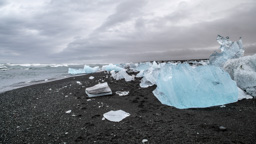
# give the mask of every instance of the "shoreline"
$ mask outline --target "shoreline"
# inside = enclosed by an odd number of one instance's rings
[[[143,89],[139,87],[140,79],[130,82],[126,82],[123,80],[116,81],[109,77],[105,77],[107,74],[103,72],[71,77],[49,82],[32,85],[0,93],[0,105],[2,110],[0,112],[1,119],[0,126],[0,143],[98,143],[142,143],[142,139],[147,139],[149,143],[249,143],[255,143],[256,128],[256,99],[246,100],[242,100],[235,103],[229,104],[224,107],[217,106],[208,108],[198,109],[185,109],[181,110],[176,108],[163,105],[155,98],[152,92],[155,88],[155,86]],[[84,91],[86,87],[92,86],[96,84],[102,80],[108,83],[113,92],[113,96],[106,96],[94,98],[88,98]],[[121,109],[131,114],[131,115],[118,123],[102,120],[103,114],[111,110],[117,110]],[[121,97],[114,93],[120,91],[130,91],[129,95]],[[94,80],[89,80],[89,76],[94,76]],[[73,111],[70,114],[64,113],[69,110]],[[77,84],[76,81],[80,81],[82,85]]]

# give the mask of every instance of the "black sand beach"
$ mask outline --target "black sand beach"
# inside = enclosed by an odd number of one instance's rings
[[[142,139],[147,139],[149,143],[157,143],[161,144],[166,143],[201,143],[220,144],[227,143],[252,144],[256,142],[256,99],[250,100],[243,100],[233,104],[229,104],[224,107],[219,106],[210,108],[200,109],[192,109],[180,110],[173,107],[162,105],[154,96],[152,92],[155,88],[155,86],[144,89],[139,88],[139,78],[134,82],[116,81],[109,78],[105,78],[106,74],[102,72],[88,75],[74,77],[52,82],[30,86],[10,91],[0,94],[0,143],[6,144],[37,143],[62,143],[60,144],[83,143],[142,143]],[[116,95],[93,98],[90,101],[84,91],[86,87],[92,86],[98,83],[99,79],[106,81],[109,85],[114,93],[120,90],[126,90],[130,91],[130,95],[121,97]],[[102,120],[103,114],[111,110],[118,110],[121,109],[131,114],[129,117],[118,123]],[[94,75],[95,79],[89,80],[90,75]],[[69,110],[73,110],[70,114],[64,113]],[[77,84],[76,81],[80,81],[82,85]]]

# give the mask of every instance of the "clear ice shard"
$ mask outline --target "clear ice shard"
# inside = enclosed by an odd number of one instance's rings
[[[134,75],[130,76],[132,75],[127,74],[125,69],[122,69],[124,70],[120,70],[120,71],[116,73],[113,69],[111,72],[111,76],[116,80],[126,79],[125,80],[126,82],[131,81],[133,81],[135,77]]]
[[[125,96],[129,94],[129,91],[116,91],[116,95],[117,94],[120,96]]]
[[[246,93],[247,93],[255,97],[256,97],[256,54],[255,54],[251,56],[246,56],[236,59],[231,59],[226,62],[223,67],[225,71],[226,71],[230,74],[231,78],[237,82],[238,87],[242,88],[241,89],[246,91]]]
[[[243,56],[244,54],[244,50],[242,44],[242,42],[241,37],[239,41],[232,42],[228,37],[226,38],[223,37],[219,35],[217,37],[217,42],[221,45],[220,48],[221,52],[216,52],[211,55],[209,59],[210,64],[213,65],[217,66],[222,67],[227,60],[230,59],[238,58]]]
[[[103,82],[105,83],[100,83],[96,85],[85,89],[85,93],[90,97],[95,97],[107,95],[111,95],[112,93],[111,89],[109,88],[111,87],[109,87],[107,82]]]
[[[209,65],[203,66],[199,66],[194,68],[185,63],[186,64],[181,64],[175,65],[167,64],[161,68],[156,84],[157,84],[157,88],[152,92],[158,99],[161,103],[166,105],[173,106],[180,109],[193,108],[201,108],[214,106],[218,105],[222,105],[235,102],[238,100],[238,89],[235,81],[231,79],[228,73],[218,67],[213,66]]]
[[[122,68],[116,65],[110,64],[108,65],[106,65],[102,67],[102,70],[108,71],[112,71],[112,70],[116,71],[120,71],[124,69],[125,68]]]
[[[129,116],[130,116],[130,114],[122,110],[118,110],[114,111],[112,110],[108,112],[103,114],[104,118],[105,118],[110,121],[115,122],[120,122],[121,121],[125,118]]]
[[[83,69],[77,69],[69,68],[68,71],[69,74],[79,74],[90,73],[94,73],[98,71],[99,69],[99,67],[98,66],[94,67],[93,68],[87,65],[86,66],[85,64]]]

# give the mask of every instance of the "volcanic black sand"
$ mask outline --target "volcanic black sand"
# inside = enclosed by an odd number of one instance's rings
[[[74,77],[52,82],[25,87],[0,94],[0,143],[9,144],[15,143],[19,144],[24,143],[33,143],[37,144],[44,143],[60,143],[65,144],[78,143],[126,143],[130,144],[137,143],[142,143],[142,139],[147,139],[149,143],[167,144],[176,143],[210,143],[214,144],[221,143],[245,143],[247,144],[256,142],[256,99],[248,100],[243,100],[233,104],[229,104],[224,107],[216,106],[216,107],[201,109],[190,109],[182,110],[163,105],[155,98],[152,92],[155,88],[155,86],[144,89],[139,87],[140,79],[132,82],[125,82],[124,80],[116,81],[106,77],[106,73],[101,72],[87,75]],[[130,91],[130,95],[121,97],[115,94],[108,96],[89,99],[85,93],[85,88],[97,84],[100,79],[107,82],[114,93],[120,90],[126,90]],[[122,109],[132,115],[117,123],[106,120],[102,120],[103,114],[111,110],[117,110]],[[92,74],[96,79],[88,80]],[[82,85],[78,85],[77,81],[81,81]],[[65,112],[69,110],[73,111],[68,114]]]

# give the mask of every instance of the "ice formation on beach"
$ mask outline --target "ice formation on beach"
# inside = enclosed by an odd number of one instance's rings
[[[158,78],[156,82],[157,86],[156,90],[153,91],[154,94],[162,104],[167,104],[165,105],[173,106],[180,109],[191,108],[200,108],[213,106],[236,102],[238,99],[238,90],[236,84],[230,77],[228,73],[218,67],[212,66],[200,66],[193,68],[187,64],[183,64],[173,65],[167,64],[161,68]]]
[[[100,83],[94,86],[86,88],[85,91],[86,94],[90,97],[95,97],[107,95],[111,95],[112,93],[112,91],[108,85],[108,83],[106,82],[102,83]]]
[[[243,56],[244,54],[244,50],[242,44],[242,42],[241,37],[239,41],[232,42],[228,37],[226,38],[223,37],[219,35],[217,37],[217,42],[221,45],[220,48],[221,52],[220,53],[216,52],[211,55],[209,59],[210,63],[211,64],[217,66],[222,67],[227,60],[230,59],[238,58]]]
[[[105,118],[110,121],[115,122],[120,122],[121,121],[125,118],[129,116],[130,116],[130,114],[122,110],[118,110],[114,111],[112,110],[108,112],[103,114],[104,118]]]
[[[256,54],[255,54],[251,56],[246,56],[236,59],[231,59],[226,62],[223,67],[230,75],[232,79],[236,81],[238,86],[249,94],[255,97],[256,97]]]
[[[130,75],[126,73],[126,70],[122,69],[124,70],[120,70],[120,71],[116,73],[113,69],[111,72],[111,76],[116,80],[126,79],[125,80],[126,82],[131,81],[133,81],[135,77],[134,75]]]
[[[114,70],[115,71],[120,71],[125,69],[123,68],[122,68],[116,65],[110,64],[108,65],[106,65],[102,67],[102,70],[106,71],[110,71]]]
[[[68,71],[69,74],[79,74],[90,73],[94,73],[98,71],[99,71],[99,66],[93,67],[93,68],[87,65],[86,66],[85,64],[83,69],[77,69],[69,68]]]

